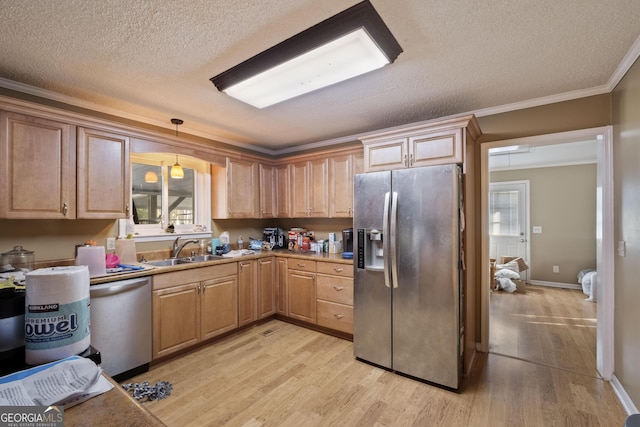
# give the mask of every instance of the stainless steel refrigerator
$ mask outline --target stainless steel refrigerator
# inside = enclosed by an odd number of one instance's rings
[[[463,285],[461,243],[462,207],[460,170],[455,164],[361,174],[356,175],[354,183],[355,286],[354,291],[354,353],[357,358],[403,374],[453,389],[459,388],[463,367]]]

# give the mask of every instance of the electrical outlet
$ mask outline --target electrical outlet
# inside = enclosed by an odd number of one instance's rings
[[[626,242],[624,241],[618,241],[618,243],[617,252],[619,256],[624,257],[626,256]]]
[[[112,237],[110,238],[106,238],[106,249],[109,250],[115,250],[115,243],[116,239]]]
[[[559,266],[554,266],[552,267],[553,273],[559,273]]]

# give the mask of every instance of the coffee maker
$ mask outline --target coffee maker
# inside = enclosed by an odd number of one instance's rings
[[[349,228],[342,230],[342,246],[343,252],[353,252],[353,228]]]
[[[285,238],[283,230],[281,228],[269,227],[263,229],[264,240],[269,243],[270,243],[273,249],[281,248],[285,248]]]

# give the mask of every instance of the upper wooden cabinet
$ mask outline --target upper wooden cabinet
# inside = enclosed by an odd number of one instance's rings
[[[272,218],[276,217],[277,190],[276,189],[276,170],[275,166],[260,163],[259,168],[259,191],[260,213],[260,218]]]
[[[2,178],[0,182],[0,218],[68,219],[76,218],[76,143],[75,126],[61,122],[12,112],[0,111],[0,171]]]
[[[475,116],[472,115],[428,123],[365,136],[361,138],[364,145],[364,166],[366,172],[378,171],[453,163],[462,164],[464,169],[467,159],[467,143],[475,141],[481,134]]]
[[[211,200],[212,206],[212,217],[216,219],[237,218],[259,218],[259,170],[258,163],[254,161],[227,157],[225,166],[212,164],[212,196]]]
[[[329,195],[330,217],[353,217],[353,179],[354,175],[363,172],[363,153],[358,154],[347,154],[331,157],[329,159]]]
[[[288,164],[276,166],[274,173],[276,203],[276,217],[281,218],[286,218],[291,216],[291,204],[289,170],[290,168]]]
[[[129,159],[129,137],[109,132],[79,127],[78,131],[77,152],[77,218],[87,219],[94,218],[110,219],[127,218],[130,214],[131,187]]]
[[[295,163],[290,166],[291,211],[291,217],[329,217],[329,207],[328,186],[329,180],[328,159],[325,157],[318,157],[302,162]]]

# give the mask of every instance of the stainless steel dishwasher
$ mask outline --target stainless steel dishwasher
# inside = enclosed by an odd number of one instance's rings
[[[90,288],[91,345],[101,353],[102,365],[103,370],[117,381],[121,381],[148,370],[152,355],[152,290],[150,277],[143,277],[93,285]]]

